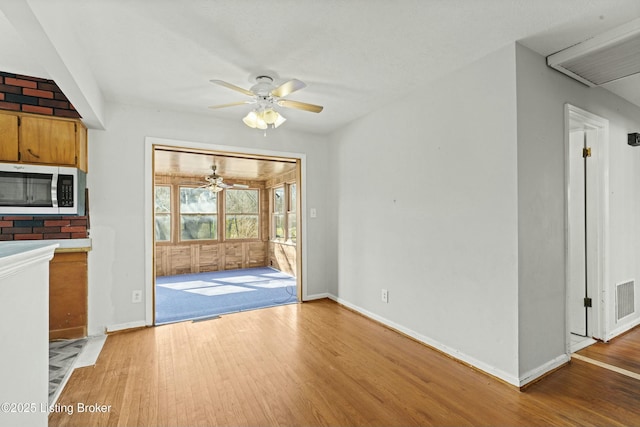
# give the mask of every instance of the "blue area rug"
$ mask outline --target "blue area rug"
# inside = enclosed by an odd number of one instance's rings
[[[213,317],[217,315],[293,303],[297,303],[296,288],[296,278],[269,267],[256,268],[159,277],[156,278],[156,325],[186,320]]]

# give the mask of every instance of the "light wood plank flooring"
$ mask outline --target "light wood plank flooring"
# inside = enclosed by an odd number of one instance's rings
[[[194,323],[184,322],[109,336],[96,366],[75,370],[57,404],[77,407],[77,403],[111,405],[108,413],[51,413],[49,426],[212,426],[216,425],[251,426],[285,425],[298,426],[333,425],[342,426],[477,425],[507,426],[524,425],[598,425],[617,426],[640,425],[640,381],[579,361],[574,361],[522,392],[459,363],[429,348],[327,300],[227,315],[215,320]]]

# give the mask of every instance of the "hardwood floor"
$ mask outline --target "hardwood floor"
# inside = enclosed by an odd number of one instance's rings
[[[640,326],[615,338],[608,343],[604,343],[600,342],[590,346],[578,352],[579,355],[623,369],[640,375]]]
[[[50,415],[49,426],[142,426],[287,425],[304,426],[327,425],[353,426],[466,425],[600,425],[617,426],[640,425],[640,381],[583,362],[574,361],[533,385],[523,392],[461,364],[431,349],[327,300],[227,315],[215,320],[194,323],[184,322],[109,336],[95,366],[75,370],[57,404],[63,409]],[[78,403],[111,405],[107,413],[77,412]],[[63,411],[65,404],[74,409],[72,416]]]

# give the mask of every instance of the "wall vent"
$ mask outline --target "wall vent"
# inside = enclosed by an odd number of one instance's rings
[[[638,52],[640,48],[640,19],[636,19],[624,25],[591,38],[547,57],[547,65],[589,86],[597,86],[632,75],[640,73],[640,56]]]
[[[630,281],[616,285],[616,317],[617,321],[635,312],[634,285],[634,281]]]

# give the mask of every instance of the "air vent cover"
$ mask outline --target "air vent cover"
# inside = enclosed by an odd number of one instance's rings
[[[635,281],[631,281],[616,285],[616,319],[619,320],[635,312],[634,282]]]
[[[547,57],[547,64],[553,68],[589,86],[597,86],[635,74],[640,73],[640,26],[640,18],[627,24],[597,36]]]

